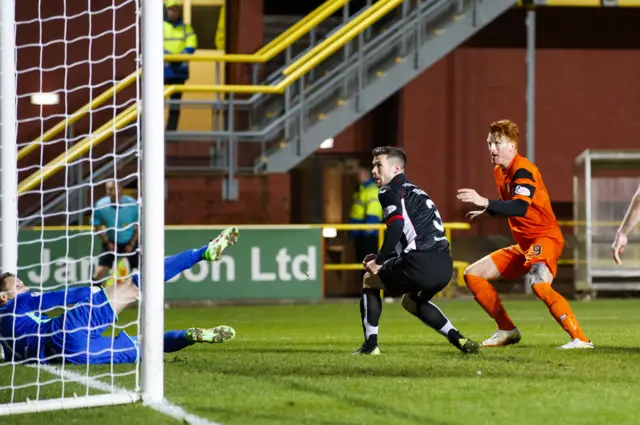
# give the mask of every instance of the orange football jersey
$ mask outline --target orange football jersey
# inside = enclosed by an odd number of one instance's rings
[[[508,221],[513,237],[521,248],[526,249],[536,239],[543,237],[549,237],[564,243],[564,239],[551,206],[550,197],[538,168],[526,158],[517,153],[509,166],[504,170],[499,166],[494,167],[494,175],[500,199],[504,201],[519,199],[528,203],[529,207],[524,217],[509,216]]]

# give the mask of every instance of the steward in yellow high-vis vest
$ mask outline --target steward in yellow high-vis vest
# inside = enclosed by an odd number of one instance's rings
[[[197,47],[197,37],[191,25],[186,23],[182,20],[181,11],[183,4],[183,0],[165,0],[166,13],[164,23],[164,54],[193,54]],[[189,78],[189,66],[188,62],[165,62],[164,71],[164,75],[165,79],[173,79],[185,81]]]
[[[353,196],[353,201],[349,218],[349,223],[380,224],[383,220],[383,211],[378,199],[378,193],[379,189],[372,178],[369,169],[364,166],[359,169],[358,175],[361,182]],[[355,230],[349,232],[350,237],[354,239],[357,260],[362,261],[367,254],[376,254],[378,251],[378,230]]]
[[[197,47],[197,37],[191,25],[184,23],[181,16],[182,0],[165,0],[166,12],[164,22],[164,54],[193,54]],[[182,85],[189,77],[189,62],[165,62],[164,67],[164,85]],[[169,114],[166,127],[166,131],[176,131],[178,127],[180,112],[180,104],[175,104],[171,103],[169,109]],[[179,101],[182,97],[182,92],[175,92],[169,97],[173,101]]]

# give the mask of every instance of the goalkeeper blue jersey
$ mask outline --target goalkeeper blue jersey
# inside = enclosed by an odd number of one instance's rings
[[[68,305],[77,303],[91,295],[91,288],[87,287],[69,289],[68,291],[63,290],[39,293],[35,292],[28,292],[20,294],[6,304],[0,307],[0,334],[5,353],[5,361],[44,360],[46,357],[45,350],[48,336],[59,333],[63,325],[62,320],[54,320],[43,312],[59,308],[63,308]]]
[[[130,363],[138,358],[138,346],[124,331],[114,338],[101,336],[117,319],[106,295],[102,289],[97,287],[80,287],[63,290],[39,293],[33,292],[22,293],[5,305],[0,306],[0,338],[5,354],[5,361],[46,363],[54,361],[64,361],[81,364]],[[65,307],[70,305],[75,305],[57,318],[49,317],[45,312]]]

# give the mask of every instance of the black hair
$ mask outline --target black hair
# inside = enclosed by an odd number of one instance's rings
[[[372,153],[374,157],[376,156],[385,155],[389,158],[395,158],[399,160],[403,168],[405,167],[407,160],[405,151],[401,148],[392,146],[384,146],[380,147],[377,147],[373,149]]]

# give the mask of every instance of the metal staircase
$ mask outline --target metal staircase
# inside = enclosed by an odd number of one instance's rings
[[[425,2],[395,19],[391,26],[380,34],[366,41],[359,37],[356,50],[332,77],[321,77],[298,98],[294,106],[302,117],[298,130],[287,138],[287,143],[279,145],[256,163],[269,172],[286,172],[316,150],[325,139],[335,136],[431,66],[483,27],[515,4],[514,0],[455,1],[444,0]]]
[[[289,171],[317,149],[324,140],[335,136],[401,88],[504,12],[516,4],[517,0],[398,0],[388,13],[371,25],[340,38],[347,43],[310,46],[294,58],[289,50],[285,66],[270,75],[262,84],[274,86],[283,81],[297,69],[301,63],[332,50],[322,62],[285,89],[283,94],[257,94],[246,100],[234,100],[233,94],[213,107],[225,111],[230,121],[225,122],[222,129],[211,132],[177,132],[166,135],[169,142],[192,140],[216,142],[216,163],[199,171],[219,172],[227,174],[228,193],[231,200],[236,189],[233,176],[240,172],[273,173]],[[327,34],[327,38],[351,23],[368,10],[386,1],[381,0],[358,11],[346,21]]]
[[[197,132],[182,131],[166,133],[167,143],[195,142],[199,146],[209,143],[209,158],[198,153],[177,165],[167,158],[167,174],[178,172],[224,173],[223,198],[234,201],[238,194],[236,174],[287,172],[315,151],[324,140],[335,136],[516,3],[512,0],[373,0],[359,10],[350,10],[351,0],[327,0],[324,4],[260,51],[253,55],[230,55],[222,61],[217,56],[209,59],[217,63],[238,61],[253,64],[252,76],[257,77],[262,57],[284,65],[273,72],[260,84],[249,86],[165,86],[165,98],[175,91],[191,90],[219,94],[211,100],[196,101],[198,107],[210,108],[216,121],[216,130]],[[132,104],[87,137],[74,144],[72,150],[35,171],[20,183],[19,193],[35,188],[67,164],[95,149],[98,145],[135,120],[138,112],[136,104]],[[24,156],[135,82],[141,74],[138,70],[96,98],[23,149]],[[45,199],[45,209],[51,213],[57,212],[70,198]],[[41,201],[28,216],[35,221],[42,206]],[[78,184],[87,178],[86,169],[76,173]],[[118,146],[125,150],[129,147],[118,135]],[[233,93],[256,93],[247,98]],[[183,102],[183,108],[189,108],[189,102]]]

